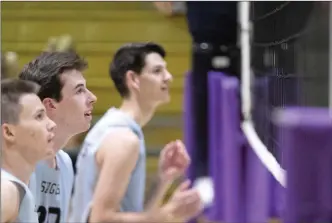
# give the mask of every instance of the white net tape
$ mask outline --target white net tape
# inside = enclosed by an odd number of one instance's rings
[[[242,81],[241,86],[241,93],[242,103],[241,108],[243,116],[243,120],[241,128],[245,135],[250,145],[255,153],[264,165],[281,185],[285,187],[286,185],[286,172],[280,165],[275,158],[269,151],[262,141],[259,137],[254,127],[251,115],[252,108],[251,89],[251,84],[250,47],[250,6],[250,2],[244,1],[239,3],[239,17],[241,29],[240,39],[241,47],[241,77]]]

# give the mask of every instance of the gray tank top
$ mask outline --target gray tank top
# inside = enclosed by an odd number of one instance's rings
[[[72,211],[70,219],[70,222],[85,222],[89,212],[91,202],[98,177],[98,168],[95,160],[95,156],[100,144],[110,131],[115,131],[119,128],[124,127],[130,128],[138,137],[140,141],[140,149],[139,156],[134,169],[131,174],[128,186],[123,199],[121,202],[121,211],[128,212],[142,212],[144,209],[144,199],[146,170],[146,151],[144,137],[141,127],[130,117],[116,108],[110,108],[104,115],[92,128],[85,139],[76,164],[77,172],[75,179],[74,193],[72,201]]]
[[[35,201],[31,192],[27,186],[20,180],[16,177],[8,172],[2,169],[1,170],[1,179],[4,180],[8,180],[12,182],[17,186],[19,191],[20,191],[20,200],[19,213],[17,218],[14,222],[25,223],[38,223],[38,216],[36,212],[35,211]]]

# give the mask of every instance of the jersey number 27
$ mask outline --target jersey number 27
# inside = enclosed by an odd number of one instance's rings
[[[47,216],[53,214],[51,215],[55,215],[55,222],[53,223],[60,223],[60,220],[61,212],[60,208],[54,207],[49,207],[48,210],[43,206],[39,206],[39,207],[37,211],[39,214],[39,220],[38,218],[39,223],[45,223],[46,219]]]

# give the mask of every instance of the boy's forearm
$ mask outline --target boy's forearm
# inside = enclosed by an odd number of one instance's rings
[[[158,177],[151,187],[150,191],[148,191],[148,201],[145,209],[148,211],[152,211],[160,207],[161,204],[165,195],[173,181],[164,181],[159,178],[161,177]]]

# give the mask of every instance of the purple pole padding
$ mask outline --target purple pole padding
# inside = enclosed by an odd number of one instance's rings
[[[276,115],[276,122],[282,135],[281,145],[283,156],[282,162],[287,171],[287,186],[285,190],[285,208],[282,213],[282,222],[286,223],[319,222],[331,222],[332,214],[332,120],[327,109],[302,107],[304,108],[288,108]]]
[[[262,164],[258,157],[254,153],[251,148],[247,146],[247,180],[247,213],[248,222],[256,221],[258,222],[262,221],[264,222],[269,218],[280,217],[280,210],[283,188],[266,169]],[[253,118],[256,130],[260,138],[267,147],[278,153],[278,149],[276,145],[274,133],[275,132],[271,120],[272,107],[276,105],[280,105],[281,100],[277,100],[272,97],[280,97],[275,95],[276,90],[274,89],[276,85],[280,86],[280,83],[276,84],[276,79],[278,78],[271,75],[256,78],[254,82],[254,97]],[[261,190],[260,196],[256,196],[256,190]],[[265,199],[261,199],[263,195]],[[252,211],[255,207],[256,211]],[[261,209],[257,210],[259,206]]]
[[[191,158],[194,150],[194,145],[193,133],[192,129],[194,128],[193,123],[193,119],[191,109],[192,109],[192,105],[191,100],[192,100],[191,93],[191,72],[189,72],[185,75],[184,94],[184,107],[183,111],[184,129],[184,142],[186,146],[189,155],[190,155]],[[187,176],[192,182],[195,178],[195,174],[193,170],[192,165],[190,165],[187,171]]]
[[[220,99],[221,95],[221,78],[223,78],[223,74],[209,74],[208,81],[209,96],[208,98],[209,114],[208,112],[209,130],[209,169],[215,188],[219,188],[218,173],[220,169],[219,165],[221,158],[221,153],[217,153],[219,146],[221,127],[220,123],[222,122],[221,113]],[[218,214],[221,215],[222,205],[224,204],[219,204],[223,201],[219,199],[220,195],[220,190],[215,190],[215,198],[211,207],[208,217],[209,220],[214,221],[218,221]]]
[[[219,169],[219,164],[221,159],[220,156],[222,154],[214,151],[218,151],[220,138],[221,127],[220,123],[222,122],[221,113],[220,99],[221,95],[221,78],[223,78],[223,75],[218,73],[219,74],[209,74],[208,79],[208,88],[209,92],[208,103],[209,108],[208,109],[209,134],[208,138],[209,142],[209,169],[210,175],[213,181],[215,188],[219,186],[217,178]],[[216,199],[220,196],[220,189],[215,192],[215,198],[208,214],[207,218],[211,221],[218,221],[218,212],[221,212],[220,199]]]
[[[195,127],[195,121],[193,118],[191,110],[192,110],[192,100],[193,100],[191,92],[192,92],[191,77],[191,72],[189,72],[185,75],[184,94],[184,107],[183,111],[184,129],[184,142],[186,146],[189,156],[192,157],[194,156],[196,148],[196,145],[194,143],[194,138],[193,131],[192,131]],[[196,178],[196,173],[194,172],[194,168],[193,168],[195,164],[191,164],[193,165],[190,165],[187,171],[187,176],[193,183]],[[192,223],[197,222],[197,219],[190,219],[188,223]],[[208,210],[205,210],[204,213],[208,213]]]
[[[272,176],[262,163],[253,150],[248,144],[246,147],[246,216],[246,222],[252,222],[263,223],[268,221],[274,208],[272,189]],[[256,78],[254,84],[254,89],[255,95],[254,100],[255,104],[253,113],[253,117],[255,125],[255,129],[263,142],[266,146],[270,138],[270,126],[269,119],[270,121],[269,113],[270,115],[269,96],[269,81],[268,77],[263,77],[259,78]]]
[[[287,76],[269,75],[269,83],[268,87],[269,95],[269,103],[271,107],[291,107],[300,105],[301,93],[301,82],[297,76]],[[273,203],[272,201],[273,208],[271,214],[272,217],[276,217],[280,218],[282,216],[282,212],[285,208],[285,196],[286,190],[272,177],[272,193]],[[272,110],[270,113],[270,126],[271,124],[270,133],[270,138],[274,140],[277,139],[279,146],[278,148],[272,141],[268,142],[268,146],[274,146],[275,152],[280,158],[282,164],[282,149],[280,143],[283,139],[284,133],[278,131],[278,129],[274,122],[273,124]]]
[[[209,115],[210,149],[209,147],[211,161],[210,166],[213,181],[215,188],[215,198],[214,203],[211,208],[209,220],[228,223],[244,223],[244,201],[243,176],[244,172],[243,165],[243,155],[242,138],[240,130],[239,87],[239,83],[238,79],[234,77],[230,77],[218,72],[209,72],[208,76],[209,80]]]
[[[281,107],[297,105],[299,102],[299,80],[295,77],[291,77],[277,76],[272,73],[261,77],[256,77],[254,81],[254,97],[253,118],[256,130],[260,138],[266,146],[278,156],[281,156],[280,151],[279,144],[277,143],[276,128],[272,121],[272,112],[275,107]],[[271,217],[280,217],[284,202],[284,196],[285,192],[283,188],[273,177],[269,177],[270,196],[268,197],[270,210],[268,216]],[[265,183],[264,177],[258,177]],[[266,211],[262,210],[261,215]],[[288,89],[286,94],[284,89]],[[253,162],[257,167],[258,169],[257,163]],[[255,157],[251,155],[251,159]],[[256,160],[260,163],[259,159]],[[265,172],[262,168],[261,171]]]
[[[271,207],[273,203],[272,198],[271,190],[273,185],[271,185],[272,181],[271,179],[272,177],[270,173],[263,164],[252,149],[248,146],[246,146],[246,166],[245,170],[246,178],[246,184],[245,188],[246,192],[246,223],[265,223],[269,221],[271,213]]]

